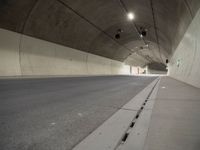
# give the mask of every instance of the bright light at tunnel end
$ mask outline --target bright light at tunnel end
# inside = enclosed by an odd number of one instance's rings
[[[127,16],[129,20],[133,20],[135,17],[135,15],[131,12],[130,11],[127,15]]]

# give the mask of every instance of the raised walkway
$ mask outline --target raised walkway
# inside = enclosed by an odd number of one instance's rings
[[[96,130],[87,137],[76,146],[75,145],[74,150],[199,150],[200,148],[200,89],[194,87],[184,83],[168,77],[163,77],[155,80],[123,107]]]
[[[200,89],[194,87],[184,83],[168,77],[162,77],[160,83],[158,93],[156,97],[156,102],[153,109],[152,118],[150,124],[147,138],[145,143],[144,150],[200,150]]]

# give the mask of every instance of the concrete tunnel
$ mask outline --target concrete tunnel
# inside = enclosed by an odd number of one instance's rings
[[[200,150],[200,145],[200,35],[200,0],[19,0],[0,0],[0,150],[7,150],[170,150]]]

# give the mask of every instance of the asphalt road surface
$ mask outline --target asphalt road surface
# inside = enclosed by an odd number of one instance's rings
[[[70,150],[106,120],[121,107],[126,103],[151,82],[156,78],[154,77],[108,76],[102,76],[100,77],[80,77],[33,79],[8,79],[0,80],[0,149],[3,150]]]

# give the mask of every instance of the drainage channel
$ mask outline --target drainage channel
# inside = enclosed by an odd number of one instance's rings
[[[119,147],[125,143],[128,138],[131,131],[134,127],[136,123],[136,122],[138,119],[145,106],[149,99],[157,84],[159,80],[160,79],[158,79],[155,84],[152,88],[148,95],[147,96],[142,105],[138,111],[136,115],[133,119],[126,131],[117,145],[114,150],[118,150],[118,146]]]

